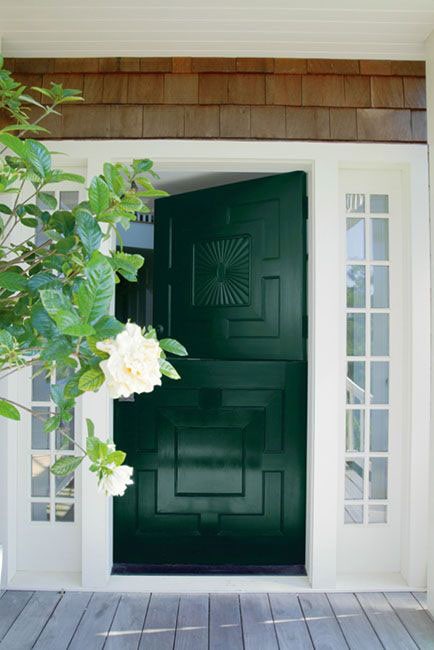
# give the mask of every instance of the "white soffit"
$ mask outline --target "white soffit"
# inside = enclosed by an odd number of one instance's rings
[[[0,0],[0,34],[2,38],[2,54],[11,57],[179,56],[206,56],[368,58],[424,59],[424,42],[434,27],[434,0],[311,0],[181,0]]]

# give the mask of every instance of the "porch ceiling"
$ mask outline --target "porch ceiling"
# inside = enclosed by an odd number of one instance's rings
[[[434,6],[432,0],[355,0],[270,0],[265,3],[261,0],[126,0],[75,0],[69,3],[52,0],[0,0],[2,52],[7,57],[81,57],[104,56],[245,56],[420,59],[424,57],[424,40],[434,28]]]

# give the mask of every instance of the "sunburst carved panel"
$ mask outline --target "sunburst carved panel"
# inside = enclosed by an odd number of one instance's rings
[[[194,268],[193,272],[194,288],[193,293],[195,306],[241,306],[250,304],[250,264],[251,252],[250,237],[246,236],[202,241],[194,244]]]

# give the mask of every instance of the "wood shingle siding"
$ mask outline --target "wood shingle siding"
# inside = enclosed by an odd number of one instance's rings
[[[169,57],[139,58],[108,58],[8,59],[5,64],[23,84],[33,86],[48,85],[52,82],[61,83],[66,87],[79,89],[84,95],[84,103],[63,107],[60,117],[52,116],[47,123],[52,131],[50,138],[188,138],[283,139],[394,142],[426,142],[426,115],[425,65],[423,61],[397,61],[308,59]],[[4,116],[0,115],[0,124],[4,123]]]

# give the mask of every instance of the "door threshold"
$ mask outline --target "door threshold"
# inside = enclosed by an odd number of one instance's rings
[[[304,565],[220,565],[174,564],[143,564],[113,563],[112,575],[197,575],[201,576],[222,575],[230,576],[233,575],[251,575],[298,576],[306,576],[306,570]]]

